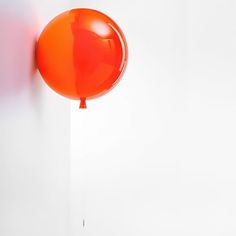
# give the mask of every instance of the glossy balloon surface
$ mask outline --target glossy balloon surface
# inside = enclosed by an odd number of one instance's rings
[[[81,107],[86,106],[85,99],[99,96],[107,92],[117,84],[123,73],[127,63],[128,52],[127,45],[124,35],[119,27],[112,19],[100,12],[89,9],[74,9],[63,13],[56,17],[49,23],[41,34],[38,43],[36,52],[37,54],[37,61],[38,67],[42,76],[48,85],[57,92],[62,95],[74,99],[80,99],[82,102]]]

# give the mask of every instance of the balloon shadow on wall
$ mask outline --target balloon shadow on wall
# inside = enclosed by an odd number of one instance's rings
[[[0,27],[1,31],[0,42],[0,105],[7,104],[12,101],[16,102],[19,97],[23,95],[24,96],[25,91],[32,97],[37,95],[40,89],[40,87],[38,83],[34,81],[36,69],[35,56],[35,48],[38,29],[38,22],[35,16],[32,5],[31,7],[28,2],[24,1],[16,2],[15,0],[15,4],[4,2],[0,2]],[[32,89],[35,90],[33,94]]]

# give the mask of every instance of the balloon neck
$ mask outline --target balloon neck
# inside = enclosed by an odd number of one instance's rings
[[[87,107],[86,102],[86,98],[80,98],[80,107],[78,108],[82,109],[86,109]]]

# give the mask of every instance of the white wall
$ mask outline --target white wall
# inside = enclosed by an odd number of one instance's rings
[[[69,179],[69,141],[70,135],[69,102],[52,92],[42,81],[35,67],[34,50],[36,38],[47,22],[53,17],[66,8],[66,1],[58,0],[49,1],[45,0],[0,0],[0,106],[0,236],[37,236],[68,235],[69,217],[69,199],[68,195]]]
[[[130,57],[127,71],[119,86],[102,98],[88,102],[88,110],[78,110],[78,104],[73,102],[72,113],[72,132],[71,197],[72,235],[103,236],[157,235],[168,236],[179,235],[183,236],[236,235],[236,171],[236,151],[235,147],[236,133],[236,6],[234,0],[166,1],[157,0],[131,1],[88,0],[77,2],[73,1],[73,7],[90,7],[103,11],[115,19],[123,29],[129,44]],[[81,226],[85,218],[85,227]]]

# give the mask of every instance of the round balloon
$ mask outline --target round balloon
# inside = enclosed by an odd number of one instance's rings
[[[103,95],[116,85],[120,79],[126,67],[128,56],[128,51],[125,36],[117,24],[110,18],[104,14],[98,11],[90,9],[72,9],[61,14],[54,18],[44,29],[39,38],[36,51],[38,68],[43,78],[50,87],[58,93],[66,97],[73,99],[77,99],[81,101],[80,108],[86,108],[86,99],[94,98]]]

